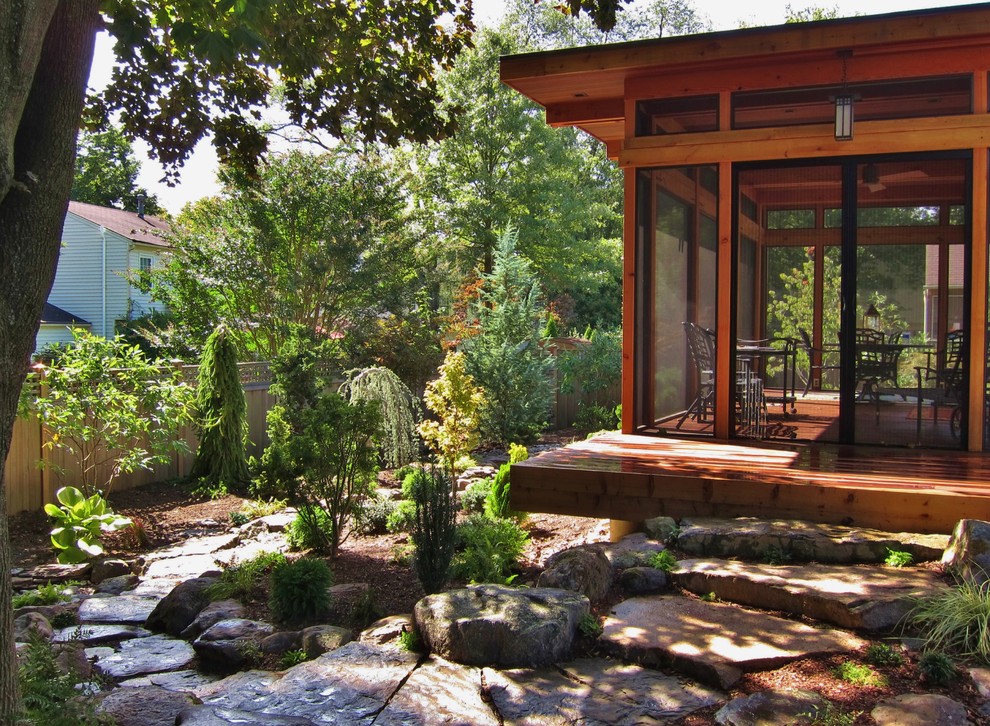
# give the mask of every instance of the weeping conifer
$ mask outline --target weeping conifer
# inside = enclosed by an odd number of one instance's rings
[[[417,459],[419,452],[419,441],[416,430],[420,409],[418,400],[395,373],[385,367],[370,367],[349,372],[348,377],[340,387],[339,393],[352,403],[371,400],[378,403],[382,419],[379,438],[379,444],[382,461],[387,468],[398,468]]]
[[[207,339],[200,365],[196,403],[197,409],[196,428],[199,444],[190,476],[200,481],[199,488],[217,497],[246,484],[250,478],[246,461],[245,448],[247,434],[246,403],[237,368],[237,352],[229,331],[221,324]]]

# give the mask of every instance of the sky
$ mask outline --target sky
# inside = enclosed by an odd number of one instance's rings
[[[730,30],[743,25],[772,25],[784,22],[787,5],[799,10],[814,5],[827,8],[837,7],[840,17],[860,14],[877,14],[907,10],[970,4],[981,0],[841,0],[829,2],[825,0],[750,0],[744,4],[725,0],[693,0],[691,3],[698,13],[711,21],[715,30]],[[147,146],[139,140],[134,143],[136,155],[143,165],[137,183],[158,196],[159,202],[172,214],[178,213],[186,203],[217,193],[219,189],[216,180],[217,159],[209,142],[201,142],[183,168],[179,183],[174,188],[162,184],[163,168],[147,156]],[[98,37],[95,59],[90,77],[90,88],[99,89],[108,82],[113,62],[111,43],[104,33]],[[496,24],[505,12],[505,0],[474,0],[475,20],[479,26]]]

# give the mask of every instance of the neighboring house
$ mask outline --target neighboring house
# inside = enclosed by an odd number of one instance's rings
[[[168,246],[161,235],[169,229],[167,222],[159,218],[122,210],[72,201],[69,205],[63,228],[61,252],[54,281],[36,340],[36,350],[53,343],[72,341],[71,327],[85,327],[95,334],[110,337],[114,335],[116,321],[136,317],[163,307],[129,283],[132,276],[159,266],[163,250]]]

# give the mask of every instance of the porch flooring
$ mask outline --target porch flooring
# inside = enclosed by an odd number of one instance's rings
[[[610,433],[544,454],[513,466],[511,478],[512,506],[517,510],[639,521],[656,516],[692,516],[788,518],[899,531],[949,533],[960,518],[990,519],[990,455],[958,451],[837,445],[814,442],[797,442],[689,439]]]

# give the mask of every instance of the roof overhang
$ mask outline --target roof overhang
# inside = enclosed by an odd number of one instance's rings
[[[927,48],[934,49],[986,43],[990,35],[990,3],[772,26],[501,57],[501,81],[547,109],[547,122],[553,126],[574,125],[606,143],[611,154],[625,138],[625,99],[641,95],[627,90],[631,86],[647,87],[651,79],[665,77],[669,95],[688,95],[701,90],[693,85],[699,72],[720,74],[727,88],[731,88],[733,74],[760,68],[778,71],[797,61],[834,60],[840,52],[843,58]],[[686,81],[679,87],[677,79],[684,77]],[[766,70],[758,76],[768,77]]]

